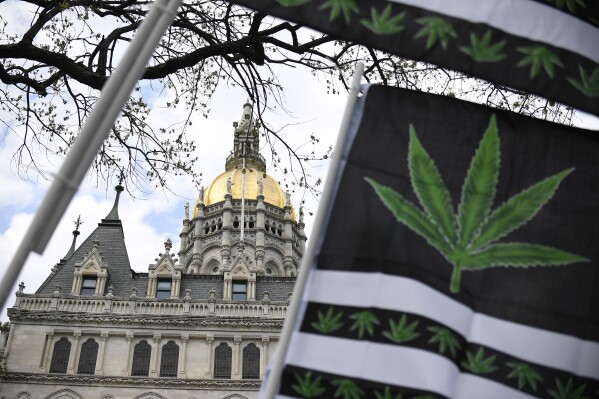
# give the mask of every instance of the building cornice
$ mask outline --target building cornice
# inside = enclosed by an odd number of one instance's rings
[[[175,388],[209,390],[217,390],[256,391],[260,388],[261,380],[243,380],[197,379],[159,378],[116,376],[84,375],[50,374],[25,373],[7,373],[0,378],[1,383],[53,384],[72,386],[109,386],[135,388],[142,386],[145,388]]]

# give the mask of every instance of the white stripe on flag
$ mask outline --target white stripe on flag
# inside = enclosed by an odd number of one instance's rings
[[[374,273],[314,270],[311,276],[304,300],[317,302],[366,308],[371,307],[413,313],[432,319],[453,329],[461,334],[470,342],[486,346],[527,361],[566,371],[588,378],[599,379],[599,343],[512,322],[473,312],[470,308],[418,281],[403,277]]]
[[[484,398],[489,399],[529,399],[533,397],[511,388],[484,378],[472,378],[465,373],[461,373],[455,364],[444,357],[430,352],[407,347],[347,339],[297,332],[292,338],[285,363],[313,370],[373,381],[380,383],[430,391],[456,399]],[[468,381],[463,384],[459,382],[463,377]]]
[[[389,0],[397,3],[401,3],[477,23],[483,23],[511,34],[536,41],[542,42],[578,53],[594,61],[599,63],[599,29],[564,12],[538,2],[529,0]]]

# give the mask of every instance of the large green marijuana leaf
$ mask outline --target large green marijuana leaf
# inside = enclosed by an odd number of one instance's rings
[[[353,381],[349,379],[339,379],[331,381],[332,385],[338,386],[333,396],[336,398],[340,397],[344,399],[361,399],[364,393],[357,384]]]
[[[521,389],[527,384],[536,392],[537,390],[537,382],[543,382],[543,379],[536,369],[535,369],[530,365],[526,363],[520,362],[507,362],[506,365],[513,369],[508,375],[508,378],[518,378],[518,388]]]
[[[306,398],[311,398],[316,397],[322,394],[326,391],[326,388],[320,386],[321,382],[321,377],[317,377],[316,379],[312,380],[312,372],[308,371],[302,378],[299,374],[294,374],[298,384],[292,385],[292,389],[301,395]]]
[[[343,324],[340,320],[343,314],[342,311],[335,314],[333,308],[330,306],[325,316],[319,311],[317,312],[319,323],[314,322],[310,325],[314,328],[322,333],[328,333],[333,332],[337,330],[343,326]]]
[[[448,260],[453,267],[450,288],[453,293],[460,291],[461,272],[500,266],[520,267],[565,265],[589,260],[584,257],[550,247],[526,243],[495,243],[534,218],[554,194],[562,180],[574,170],[568,169],[535,184],[509,199],[495,210],[491,211],[499,175],[500,153],[499,138],[495,116],[492,116],[488,127],[472,160],[462,190],[461,201],[455,216],[448,190],[435,163],[419,141],[414,128],[410,125],[410,139],[408,161],[412,186],[423,210],[417,207],[391,188],[384,186],[369,178],[365,178],[397,220],[424,238]]]
[[[507,57],[503,54],[499,54],[507,42],[504,40],[491,44],[492,36],[491,30],[487,30],[481,39],[474,33],[470,33],[470,46],[461,46],[460,50],[471,57],[474,60],[478,62],[497,62]]]

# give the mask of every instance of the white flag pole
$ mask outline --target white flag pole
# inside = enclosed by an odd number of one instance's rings
[[[12,260],[0,284],[0,309],[4,308],[6,300],[22,269],[31,251],[41,254],[46,246],[100,148],[108,136],[110,130],[137,82],[145,71],[147,62],[167,29],[171,24],[183,0],[158,0],[151,8],[115,71],[105,84],[98,100],[57,174],[35,215],[33,221]]]
[[[312,238],[302,259],[300,270],[294,287],[294,291],[279,342],[273,359],[271,363],[271,369],[267,376],[264,391],[260,398],[271,399],[275,397],[279,390],[282,371],[286,354],[288,350],[290,339],[295,327],[309,273],[315,264],[315,253],[320,240],[326,218],[326,214],[333,192],[335,179],[340,170],[340,163],[347,138],[354,107],[360,90],[360,82],[364,69],[364,64],[359,62],[354,73],[340,129],[338,136],[332,161],[327,174],[327,178],[323,193],[322,199],[319,205],[312,232]]]

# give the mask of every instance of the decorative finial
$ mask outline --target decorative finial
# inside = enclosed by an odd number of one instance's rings
[[[286,197],[285,206],[286,207],[291,206],[291,195],[288,190],[286,190],[285,197]]]
[[[103,222],[108,222],[112,221],[119,220],[118,207],[121,192],[124,191],[124,187],[121,184],[124,178],[124,175],[122,171],[119,177],[119,183],[115,187],[116,195],[113,207],[109,213],[103,220]]]
[[[185,215],[185,219],[188,220],[189,218],[189,203],[185,203],[184,208]]]
[[[191,300],[191,289],[187,288],[186,290],[185,288],[185,295],[184,299],[187,301]]]
[[[171,242],[170,238],[166,238],[168,239],[164,242],[165,249],[167,252],[168,253],[172,247],[172,240]]]
[[[81,215],[79,215],[77,219],[74,222],[74,223],[76,227],[75,231],[76,230],[77,232],[79,228],[83,223],[83,222],[81,218]]]
[[[24,292],[25,286],[24,282],[21,282],[18,286],[18,291],[14,294],[17,296],[22,296]]]
[[[93,238],[92,244],[94,248],[98,248],[100,246],[100,242],[97,236]]]

